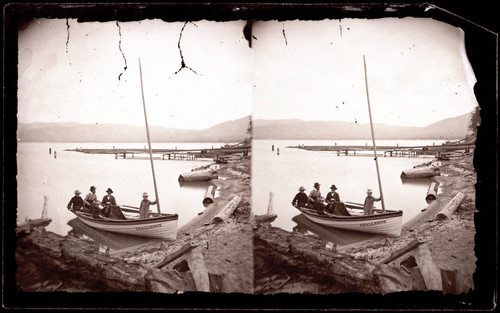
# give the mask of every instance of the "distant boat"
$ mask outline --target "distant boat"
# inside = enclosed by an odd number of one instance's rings
[[[401,235],[402,219],[403,211],[397,211],[385,210],[385,213],[380,210],[375,210],[375,213],[371,215],[363,215],[364,213],[361,204],[338,203],[336,209],[341,212],[337,214],[331,214],[324,211],[324,215],[318,214],[316,210],[302,207],[295,207],[309,219],[318,224],[330,227],[376,234],[380,234],[397,237]]]

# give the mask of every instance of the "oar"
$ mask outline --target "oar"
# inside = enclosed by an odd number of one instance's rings
[[[368,88],[367,75],[365,56],[363,55],[364,68],[365,78],[365,82],[367,98],[369,115],[370,121],[371,130],[373,146],[374,148],[374,158],[376,165],[377,175],[380,195],[382,207],[382,212],[386,211],[385,210],[384,198],[383,197],[381,180],[380,176],[378,163],[377,158],[377,153],[376,148],[374,131],[373,126],[371,112],[369,96]]]
[[[141,87],[142,99],[143,103],[144,113],[146,128],[148,142],[150,158],[151,165],[154,184],[155,192],[156,203],[158,212],[158,214],[161,214],[160,205],[155,175],[153,159],[152,154],[151,144],[149,130],[147,116],[146,111],[146,107],[145,103],[143,86],[142,73],[141,63],[139,57],[139,67],[140,73]]]

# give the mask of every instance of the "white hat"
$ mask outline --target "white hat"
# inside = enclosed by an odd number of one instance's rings
[[[142,196],[145,197],[143,196],[148,196],[148,193],[146,192],[144,192]]]
[[[372,193],[372,189],[367,189],[367,193]]]

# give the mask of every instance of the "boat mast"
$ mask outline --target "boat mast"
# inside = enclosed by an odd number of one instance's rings
[[[366,93],[367,97],[368,109],[370,121],[371,132],[374,151],[374,158],[376,165],[377,175],[379,187],[380,196],[381,200],[382,208],[383,213],[385,211],[385,207],[382,189],[381,179],[380,176],[378,163],[377,158],[377,152],[376,148],[374,131],[373,126],[371,112],[369,96],[368,88],[367,75],[366,63],[365,59],[365,55],[363,55],[364,68],[365,78]]]
[[[145,101],[144,94],[143,86],[142,73],[141,63],[139,57],[139,65],[140,75],[141,87],[142,99],[143,103],[144,113],[146,128],[148,142],[150,158],[152,172],[154,184],[155,192],[155,197],[157,206],[158,214],[161,214],[159,196],[158,198],[158,193],[155,174],[154,167],[150,137],[149,130],[148,122],[147,118]]]

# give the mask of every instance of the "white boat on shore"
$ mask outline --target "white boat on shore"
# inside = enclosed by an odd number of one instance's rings
[[[89,213],[81,211],[76,211],[72,210],[79,220],[89,226],[100,230],[144,237],[157,238],[168,240],[176,240],[177,234],[178,214],[163,214],[143,219],[126,217],[122,214],[120,218],[115,215],[111,218],[100,216],[96,218]]]
[[[353,205],[348,204],[344,206],[346,209],[343,215],[333,214],[326,212],[323,214],[318,214],[317,210],[301,207],[295,207],[304,214],[307,218],[316,223],[324,226],[343,229],[398,237],[401,233],[403,211],[396,211],[386,210],[383,212],[380,210],[374,210],[374,214],[370,215],[364,215],[362,210]]]

